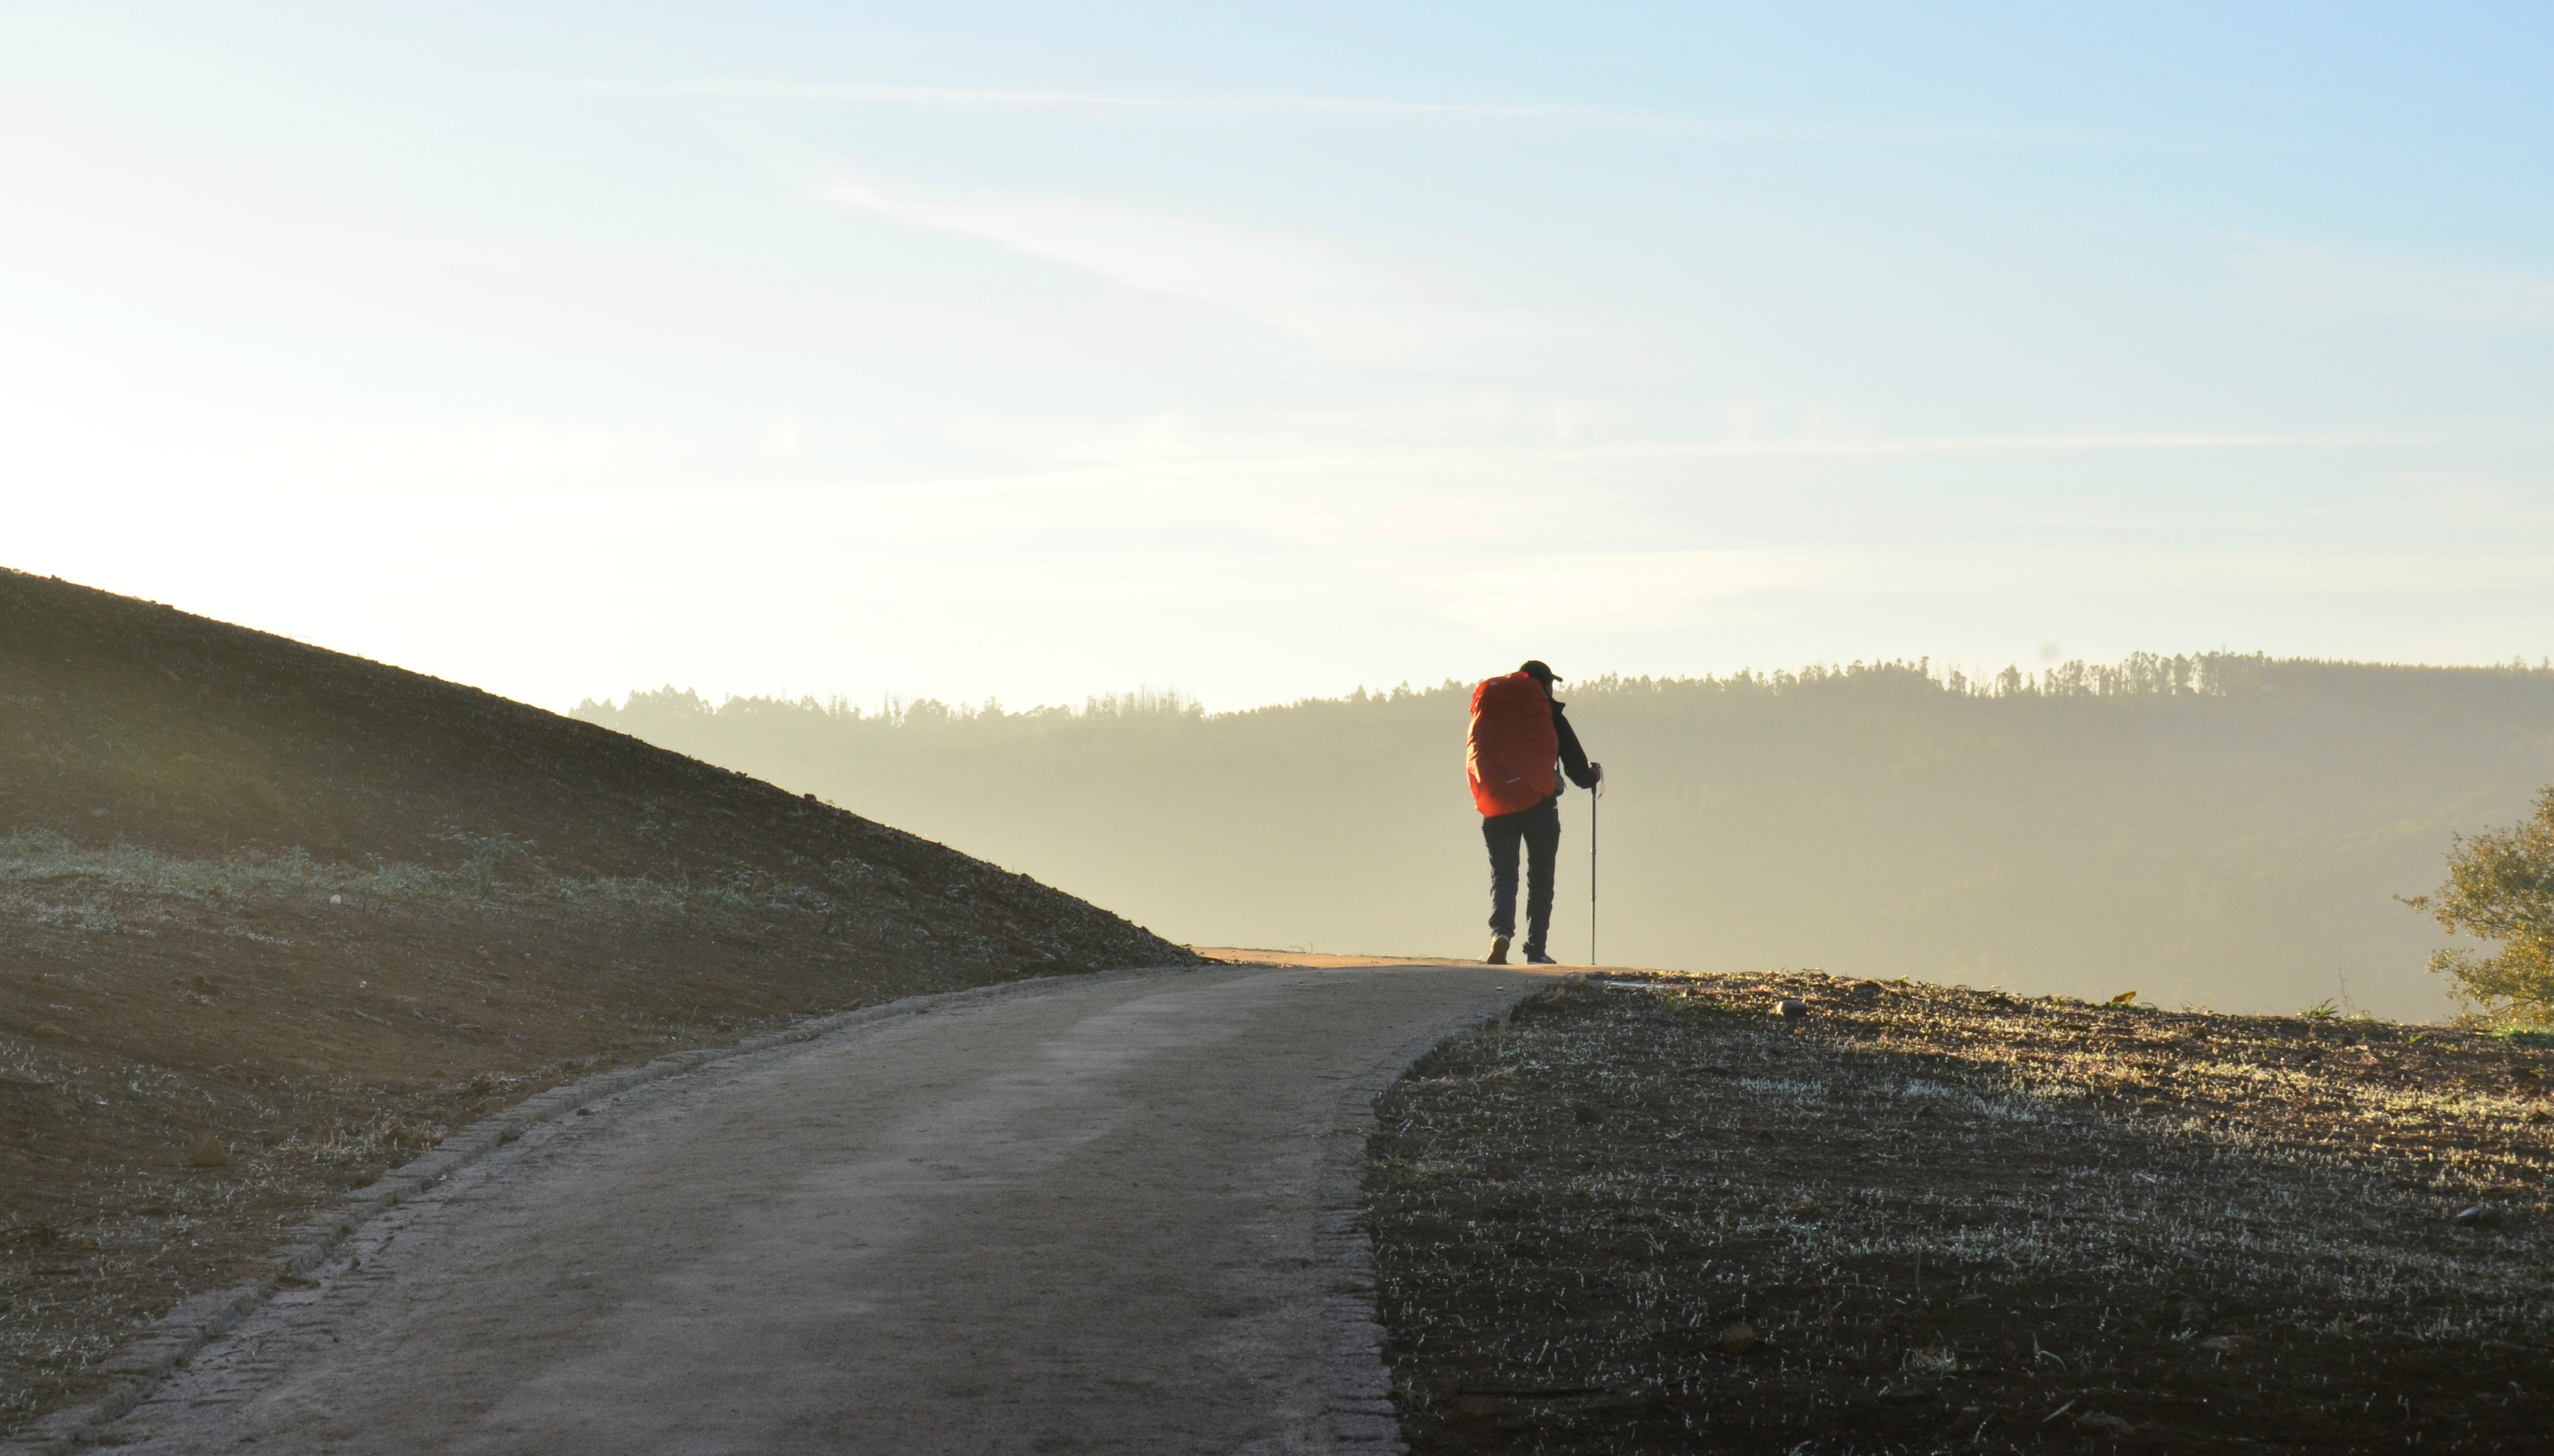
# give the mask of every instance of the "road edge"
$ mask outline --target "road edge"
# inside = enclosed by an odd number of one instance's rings
[[[1363,1196],[1364,1170],[1379,1097],[1430,1052],[1456,1037],[1508,1018],[1522,1002],[1556,984],[1556,976],[1520,975],[1510,995],[1447,1019],[1408,1042],[1349,1085],[1339,1100],[1325,1154],[1315,1228],[1315,1259],[1324,1271],[1327,1363],[1324,1422],[1328,1449],[1350,1456],[1408,1456],[1383,1353],[1387,1337],[1378,1303],[1373,1231]],[[1442,968],[1415,964],[1413,970]]]

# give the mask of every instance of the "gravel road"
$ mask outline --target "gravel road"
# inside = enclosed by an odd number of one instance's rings
[[[174,1452],[1274,1452],[1399,1449],[1382,1392],[1360,1241],[1349,1235],[1358,1127],[1376,1090],[1435,1039],[1535,989],[1533,977],[1484,967],[1237,967],[1028,984],[860,1026],[640,1087],[546,1126],[362,1231],[312,1288],[288,1291],[194,1360],[106,1435],[139,1450]]]

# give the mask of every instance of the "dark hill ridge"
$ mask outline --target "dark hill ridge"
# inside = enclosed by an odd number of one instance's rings
[[[271,1254],[334,1198],[428,1149],[454,1129],[586,1072],[864,1004],[1070,970],[1192,963],[1199,957],[1084,901],[913,836],[630,737],[452,684],[62,582],[0,571],[0,1442],[52,1408],[97,1394],[120,1342],[187,1297],[271,1277]]]
[[[475,863],[509,874],[643,877],[667,886],[788,886],[873,905],[969,952],[1038,970],[1181,962],[1188,952],[1089,904],[942,845],[616,732],[460,685],[61,581],[0,572],[0,833],[46,828],[80,845],[134,844],[188,858],[303,849],[322,862],[392,861],[451,869]]]

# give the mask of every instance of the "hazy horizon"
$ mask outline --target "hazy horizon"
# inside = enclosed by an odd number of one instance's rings
[[[866,698],[778,689],[762,691],[703,691],[697,684],[668,682],[576,701],[558,712],[626,709],[633,700],[669,694],[689,696],[714,712],[730,704],[782,703],[893,720],[916,708],[944,710],[954,716],[1110,715],[1121,705],[1168,705],[1214,718],[1263,710],[1455,688],[1468,692],[1481,678],[1516,670],[1518,663],[1486,664],[1477,675],[1423,681],[1409,675],[1392,682],[1359,682],[1335,692],[1219,705],[1175,686],[1145,682],[1032,702],[1005,701],[998,693],[972,702],[888,687]],[[1992,693],[1997,676],[2009,670],[2031,692],[2052,673],[2115,667],[2113,663],[2070,656],[2066,661],[1961,663],[1921,653],[1912,658],[1873,656],[1827,657],[1793,663],[1743,663],[1727,671],[1692,673],[1619,671],[1563,680],[1557,690],[1565,699],[1576,684],[1633,682],[1718,683],[1742,679],[1771,679],[1869,667],[1916,667],[1939,684],[1956,674],[1972,690]],[[2554,654],[2516,655],[2504,660],[2433,661],[2328,657],[2279,658],[2275,660],[2335,667],[2545,670],[2554,667]],[[2266,658],[2269,654],[2222,647],[2176,653],[2134,652],[2128,656],[2196,661],[2203,657]]]
[[[1573,724],[1607,771],[1601,958],[1613,963],[1713,970],[1800,967],[2177,1004],[2286,1013],[2319,1003],[2410,1020],[2447,1015],[2451,988],[2423,968],[2441,934],[2396,898],[2436,887],[2454,835],[2513,821],[2554,773],[2554,665],[2454,668],[2289,661],[2235,654],[2143,655],[1974,683],[1898,662],[1718,679],[1613,679],[1565,685]],[[579,706],[577,716],[832,802],[1049,882],[1188,943],[1466,957],[1480,953],[1485,877],[1476,819],[1461,779],[1466,681],[1214,715],[1171,695],[1111,695],[1072,708],[1014,711],[916,700],[881,713],[865,706],[650,690]],[[1567,794],[1553,951],[1566,961],[1586,956],[1587,799]]]

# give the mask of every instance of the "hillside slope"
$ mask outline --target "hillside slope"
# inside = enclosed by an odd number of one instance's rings
[[[499,872],[648,878],[664,884],[785,884],[834,893],[861,883],[942,939],[959,937],[966,954],[1048,969],[1157,961],[1178,952],[1115,916],[932,842],[618,733],[469,688],[98,591],[10,571],[0,585],[0,828],[53,830],[76,845],[139,844],[183,857],[303,849],[326,863],[404,862],[450,869],[476,862]]]
[[[248,1281],[292,1226],[467,1122],[587,1071],[861,1004],[1040,974],[1196,961],[1192,953],[1069,895],[896,830],[612,732],[447,683],[57,581],[0,572],[0,1435],[96,1388],[98,1365],[133,1328],[193,1293]]]

